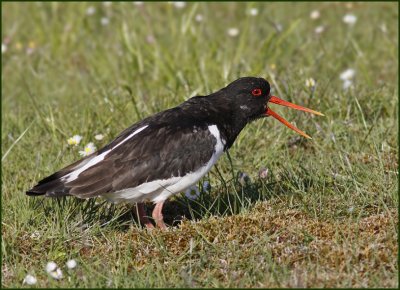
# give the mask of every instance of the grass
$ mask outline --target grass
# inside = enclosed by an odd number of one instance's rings
[[[38,278],[38,287],[398,287],[398,194],[398,3],[188,3],[182,10],[166,3],[148,3],[138,6],[127,3],[113,3],[110,7],[99,3],[6,3],[2,2],[2,38],[7,47],[2,59],[2,287],[20,287],[28,272]],[[206,94],[218,89],[241,76],[261,76],[269,79],[278,97],[322,111],[327,117],[314,117],[300,112],[275,108],[283,115],[312,136],[313,140],[305,140],[270,118],[254,122],[245,128],[234,145],[205,178],[210,181],[211,189],[192,202],[180,194],[167,203],[164,212],[171,229],[165,232],[147,231],[139,227],[128,205],[112,205],[100,200],[27,198],[24,192],[42,178],[79,158],[78,152],[85,143],[94,142],[99,149],[125,128],[144,117],[173,106],[196,94]],[[344,90],[338,75],[349,67],[356,71],[352,89]],[[47,262],[54,260],[63,271],[64,278],[58,281],[49,277],[44,269]],[[84,137],[79,147],[70,148],[65,141],[76,133]],[[348,12],[358,17],[353,27],[342,22],[342,18]],[[67,270],[64,263],[71,257],[79,262],[76,270]],[[238,37],[229,37],[226,32],[232,26],[240,29]],[[318,83],[314,91],[304,85],[311,76]],[[309,16],[313,9],[321,11],[321,18],[312,21]],[[267,178],[260,178],[257,173],[262,166],[269,169]],[[258,8],[259,14],[252,17],[245,12],[252,7]],[[237,178],[244,171],[251,178],[245,183]],[[317,36],[313,30],[323,24],[326,30]],[[106,136],[100,142],[93,138],[99,132]],[[87,15],[88,6],[96,7],[94,15]],[[108,26],[100,24],[103,16],[109,20]],[[195,20],[197,14],[203,15],[202,23]]]

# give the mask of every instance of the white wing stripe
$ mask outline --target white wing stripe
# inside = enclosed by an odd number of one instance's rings
[[[143,130],[149,126],[147,125],[136,130],[126,138],[115,146],[114,147],[91,159],[87,162],[77,167],[77,169],[66,175],[61,179],[62,181],[67,183],[72,181],[78,178],[79,174],[86,170],[87,169],[104,160],[105,156],[114,149],[116,148],[131,138],[135,135],[139,133]]]
[[[136,130],[126,138],[118,144],[111,149],[112,150],[116,148],[131,138],[135,135],[139,133],[148,127],[148,125],[147,125],[145,126],[144,126]]]

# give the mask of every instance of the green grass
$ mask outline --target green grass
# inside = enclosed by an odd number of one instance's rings
[[[2,287],[21,287],[24,277],[29,273],[36,276],[40,287],[397,287],[398,186],[398,3],[188,3],[182,10],[166,3],[147,3],[140,7],[129,3],[114,3],[109,7],[96,3],[2,3],[2,40],[8,46],[2,61]],[[111,205],[100,200],[28,198],[24,192],[42,178],[78,159],[82,145],[93,141],[98,148],[108,143],[122,130],[142,118],[178,104],[192,96],[215,91],[241,76],[260,76],[268,79],[279,97],[323,112],[327,117],[314,117],[294,110],[275,108],[284,116],[312,136],[313,140],[304,140],[272,118],[259,120],[247,126],[229,152],[230,160],[226,154],[205,178],[211,182],[211,189],[194,202],[181,195],[169,200],[164,211],[167,221],[175,226],[165,232],[148,232],[137,225],[128,205]],[[49,277],[43,268],[52,259],[63,269],[64,278],[58,281]],[[348,68],[355,69],[354,87],[344,91],[338,75]],[[68,147],[66,140],[74,134],[83,135],[82,143],[76,148]],[[358,16],[357,23],[351,27],[341,20],[348,11]],[[78,260],[77,269],[68,271],[64,263],[71,258]],[[314,92],[304,85],[307,78],[315,78],[317,85]],[[247,172],[250,182],[241,184],[237,177],[239,172]],[[239,27],[238,37],[229,37],[226,32],[229,27]],[[316,8],[321,12],[321,18],[313,21],[308,15]],[[261,167],[269,168],[268,178],[257,177]],[[246,12],[251,7],[259,8],[259,16],[249,16]],[[318,36],[313,30],[321,24],[326,30]],[[96,8],[94,15],[85,15],[89,5]],[[93,138],[98,132],[106,135],[100,142]],[[109,18],[109,25],[101,25],[101,17]],[[203,23],[195,20],[196,14],[204,15]]]

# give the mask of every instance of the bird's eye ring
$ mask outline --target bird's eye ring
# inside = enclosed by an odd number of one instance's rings
[[[260,96],[262,94],[262,90],[258,88],[257,89],[253,89],[252,91],[252,95],[255,96]]]

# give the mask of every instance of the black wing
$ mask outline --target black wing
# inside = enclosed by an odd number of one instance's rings
[[[136,124],[125,130],[113,141],[97,152],[61,170],[39,182],[37,186],[28,191],[27,195],[38,195],[45,194],[49,196],[74,195],[83,198],[93,197],[99,195],[137,186],[145,182],[161,179],[167,179],[173,176],[182,176],[203,166],[209,161],[214,151],[216,140],[209,130],[207,124],[196,122],[189,116],[180,112],[178,107],[155,115]],[[105,154],[102,160],[80,172],[76,179],[69,181],[69,176],[86,165],[101,154]],[[145,126],[147,127],[132,137],[128,138],[132,133]]]

